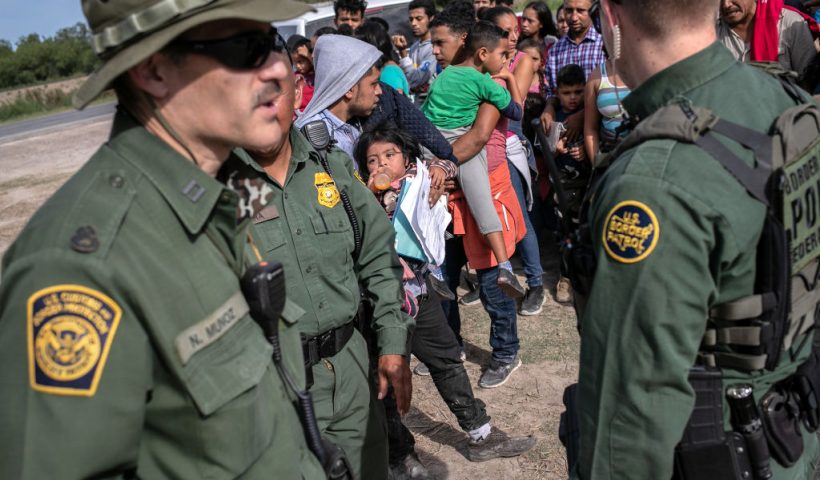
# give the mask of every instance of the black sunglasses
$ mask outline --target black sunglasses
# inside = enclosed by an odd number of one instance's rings
[[[170,45],[174,48],[179,48],[185,51],[201,54],[213,58],[228,68],[238,70],[247,70],[259,68],[265,63],[271,51],[279,53],[285,53],[291,61],[291,57],[285,42],[274,27],[267,32],[259,31],[248,32],[221,39],[196,41],[186,40],[176,40]]]

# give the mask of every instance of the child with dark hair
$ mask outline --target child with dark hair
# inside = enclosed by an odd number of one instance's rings
[[[462,429],[469,437],[465,455],[471,462],[481,462],[500,457],[514,457],[531,450],[537,441],[531,436],[512,436],[492,426],[484,402],[475,397],[460,354],[460,347],[455,334],[448,324],[442,308],[442,299],[433,270],[428,276],[424,272],[434,265],[425,265],[411,259],[404,259],[403,264],[412,271],[405,274],[405,292],[412,292],[420,288],[428,294],[419,295],[415,329],[410,339],[410,351],[429,368],[429,373],[440,395]],[[362,135],[354,151],[354,155],[362,173],[375,174],[380,170],[388,170],[397,176],[397,180],[414,177],[421,149],[415,139],[401,130],[383,125]],[[388,417],[390,478],[431,478],[419,459],[414,448],[415,441],[412,433],[403,424],[395,409],[395,403],[388,396],[384,401]],[[452,177],[455,173],[455,166],[451,162],[434,160],[430,164],[430,170]],[[391,217],[390,207],[384,202],[388,195],[398,197],[398,193],[391,191],[398,186],[394,185],[388,190],[377,194]],[[453,298],[452,293],[442,281],[441,287]],[[395,213],[395,202],[391,209]]]
[[[555,160],[559,173],[559,181],[567,197],[569,212],[558,212],[569,216],[573,222],[578,223],[583,198],[587,188],[592,168],[591,163],[587,159],[582,138],[569,143],[566,136],[562,135],[557,143],[555,150]],[[556,95],[559,105],[556,112],[556,122],[563,126],[563,122],[571,115],[584,110],[585,73],[582,67],[575,64],[569,64],[560,69],[556,78]],[[556,287],[556,301],[564,303],[571,301],[571,289],[569,281],[566,277],[561,276]]]
[[[570,203],[570,209],[574,220],[580,211],[580,205],[591,171],[591,164],[587,159],[582,140],[570,142],[562,135],[556,146],[556,162],[558,166],[561,182],[568,195]],[[564,122],[570,115],[584,110],[584,92],[586,83],[583,68],[575,64],[571,64],[563,67],[558,73],[556,95],[559,103],[559,107],[556,113],[556,122]]]
[[[330,26],[320,28],[314,32],[311,38],[311,48],[315,48],[316,42],[321,36],[329,34],[337,34],[337,29]]]
[[[520,120],[523,114],[522,105],[523,99],[512,74],[505,66],[507,61],[507,33],[492,23],[481,21],[470,28],[465,41],[467,57],[462,63],[445,68],[431,87],[427,100],[421,109],[427,117],[449,140],[454,141],[467,132],[475,120],[481,103],[485,102],[496,106],[503,115],[514,120]],[[486,147],[475,157],[461,164],[458,175],[460,184],[471,213],[494,255],[499,267],[499,277],[498,284],[509,296],[517,298],[523,296],[524,291],[513,272],[502,231],[502,227],[490,191]],[[435,20],[448,21],[446,8]],[[490,75],[505,81],[509,89],[498,84]],[[452,30],[462,24],[458,21],[451,24],[443,24]]]
[[[416,162],[421,159],[422,153],[419,143],[407,133],[397,128],[385,126],[363,133],[354,150],[354,158],[364,179],[374,191],[378,200],[392,222],[404,180],[415,178],[417,170]],[[439,266],[429,262],[422,262],[416,259],[401,257],[404,265],[415,274],[405,281],[405,287],[417,297],[426,293],[424,278],[426,272],[430,273],[430,284],[439,296],[445,299],[454,300],[455,296],[447,286]],[[456,177],[456,169],[454,162],[434,158],[427,163],[433,183],[439,183]],[[384,175],[390,184],[379,185],[372,176]]]
[[[545,49],[543,43],[535,38],[529,37],[519,41],[517,46],[518,50],[528,55],[533,61],[533,65],[536,71],[529,89],[527,93],[536,93],[546,97],[546,80],[544,72]]]
[[[287,46],[292,58],[293,67],[296,73],[297,83],[302,82],[302,100],[298,109],[300,111],[304,109],[313,97],[315,76],[312,53],[313,49],[311,41],[306,37],[299,35],[293,35],[287,39]]]

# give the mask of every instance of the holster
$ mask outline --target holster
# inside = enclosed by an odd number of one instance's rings
[[[799,405],[795,395],[785,388],[785,384],[776,384],[761,398],[760,407],[766,438],[771,455],[781,466],[788,467],[796,463],[802,454],[804,447],[802,435],[800,429],[800,418]]]
[[[591,244],[589,240],[588,225],[584,224],[579,227],[570,238],[565,239],[560,245],[562,275],[569,279],[572,286],[577,320],[577,326],[579,333],[581,329],[580,324],[586,304],[587,299],[591,289],[595,271],[595,260]]]
[[[675,450],[674,471],[673,480],[692,480],[708,478],[747,480],[752,478],[752,470],[743,436],[736,432],[724,432],[723,427],[722,390],[722,378],[719,370],[696,367],[690,370],[689,380],[696,393],[696,400],[694,408],[681,440]]]
[[[326,458],[322,460],[324,470],[327,476],[328,480],[353,480],[353,471],[345,454],[341,448],[324,438],[321,439],[326,453]]]
[[[815,432],[820,426],[820,388],[820,348],[815,345],[810,356],[807,361],[798,368],[793,378],[793,389],[800,404],[800,409],[802,413],[804,425],[809,432]]]
[[[580,449],[580,443],[577,395],[578,391],[578,384],[576,383],[569,386],[564,390],[563,397],[563,403],[565,407],[565,411],[561,413],[559,425],[559,439],[566,449],[568,473],[571,473],[578,460]]]
[[[324,358],[329,358],[334,356],[342,350],[353,334],[354,328],[354,322],[352,321],[344,325],[327,331],[319,335],[311,337],[302,336],[302,342],[306,380],[306,388],[310,388],[313,384],[312,367],[318,363]]]

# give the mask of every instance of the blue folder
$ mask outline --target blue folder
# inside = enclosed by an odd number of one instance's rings
[[[402,181],[400,197],[398,197],[393,217],[393,223],[396,236],[396,243],[395,247],[398,254],[402,256],[425,262],[429,261],[415,233],[409,220],[401,209],[402,202],[409,187],[411,179],[408,178]]]

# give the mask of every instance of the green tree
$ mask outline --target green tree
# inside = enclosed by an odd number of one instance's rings
[[[97,64],[97,60],[90,46],[91,33],[84,23],[78,23],[72,26],[60,29],[53,37],[42,37],[35,33],[20,37],[16,44],[16,49],[12,49],[10,42],[0,40],[0,88],[16,87],[38,82],[48,81],[91,72]]]
[[[7,57],[13,55],[13,51],[12,44],[8,41],[0,38],[0,58]]]

